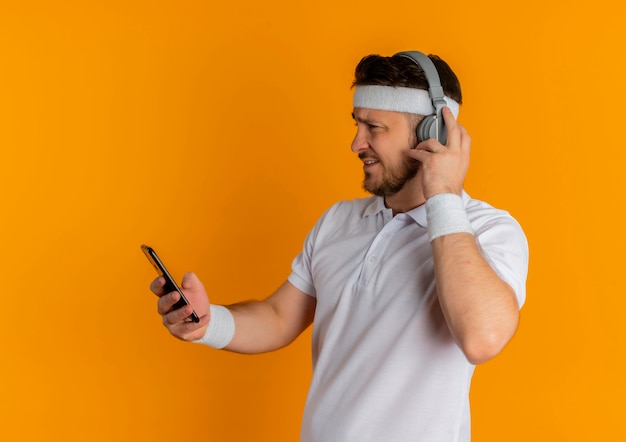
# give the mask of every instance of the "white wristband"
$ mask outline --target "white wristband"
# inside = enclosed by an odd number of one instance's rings
[[[233,315],[228,308],[218,305],[210,305],[210,321],[204,335],[201,339],[192,342],[202,344],[218,349],[221,349],[227,346],[231,341],[235,332],[235,323]]]
[[[438,194],[428,199],[425,206],[426,208],[429,242],[440,236],[456,233],[474,233],[466,213],[463,201],[459,195],[453,194]]]

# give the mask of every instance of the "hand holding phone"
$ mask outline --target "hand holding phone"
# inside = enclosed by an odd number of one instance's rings
[[[166,282],[165,283],[164,288],[167,293],[177,291],[181,298],[174,304],[173,309],[176,310],[189,304],[189,303],[183,292],[168,271],[154,250],[150,247],[146,245],[142,245],[141,248],[144,253],[156,270],[158,274],[164,277]],[[199,318],[195,311],[194,310],[188,318],[197,323],[199,322]]]

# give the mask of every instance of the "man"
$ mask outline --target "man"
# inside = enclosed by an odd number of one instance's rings
[[[436,111],[426,91],[430,85],[421,66],[407,57],[398,55],[391,57],[369,56],[360,61],[356,71],[353,117],[358,128],[351,147],[364,164],[364,188],[374,196],[336,203],[322,216],[307,237],[302,252],[295,258],[289,278],[268,299],[223,307],[210,304],[202,284],[194,274],[185,274],[182,289],[201,318],[199,323],[187,322],[192,307],[171,310],[180,295],[163,291],[163,278],[156,279],[150,287],[160,298],[157,306],[166,327],[178,338],[246,354],[276,350],[288,344],[313,323],[313,376],[303,420],[301,440],[318,442],[463,441],[470,440],[469,387],[474,367],[498,354],[514,334],[525,295],[527,244],[520,226],[510,215],[470,197],[462,189],[469,162],[470,136],[454,119],[462,98],[458,80],[447,64],[436,56],[429,56],[441,79],[446,105],[441,114],[448,132],[445,145],[434,138],[418,140],[415,129],[424,117]]]

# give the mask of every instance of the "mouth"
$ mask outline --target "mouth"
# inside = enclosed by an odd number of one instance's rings
[[[379,164],[379,160],[375,159],[363,159],[363,170],[367,173],[374,168]]]
[[[360,155],[359,157],[362,161],[364,165],[364,168],[367,168],[379,163],[379,161],[377,158],[371,157],[365,157],[364,155]]]

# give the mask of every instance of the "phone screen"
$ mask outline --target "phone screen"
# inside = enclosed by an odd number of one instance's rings
[[[180,299],[174,304],[173,309],[175,310],[189,304],[181,289],[172,277],[156,253],[154,249],[146,245],[142,245],[141,248],[143,252],[156,270],[158,274],[164,277],[166,281],[164,288],[167,293],[177,291],[180,295]],[[188,317],[194,322],[199,322],[199,318],[195,311]]]

